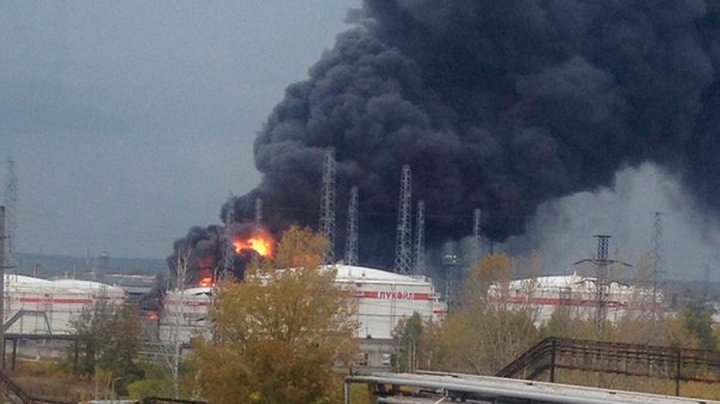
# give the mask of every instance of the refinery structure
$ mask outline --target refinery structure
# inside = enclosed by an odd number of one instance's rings
[[[443,287],[439,289],[427,273],[427,253],[425,243],[426,206],[423,200],[413,203],[411,166],[401,166],[393,272],[364,266],[359,255],[360,205],[362,198],[357,186],[351,185],[347,207],[344,255],[336,252],[336,165],[334,149],[330,148],[324,153],[318,228],[330,244],[323,259],[324,269],[331,267],[336,271],[335,285],[356,302],[357,337],[366,356],[366,362],[374,366],[388,365],[387,358],[392,351],[392,339],[400,321],[417,313],[425,321],[440,321],[458,305],[464,265],[453,252],[442,255],[442,264],[444,272]],[[187,250],[177,256],[176,273],[182,266],[185,272],[176,276],[187,280],[176,284],[175,290],[166,290],[158,311],[149,316],[152,338],[159,342],[187,344],[195,337],[213,337],[208,315],[214,299],[216,281],[238,275],[237,269],[249,263],[242,255],[251,251],[253,256],[271,256],[274,245],[271,234],[263,226],[263,201],[258,197],[255,201],[255,220],[252,224],[236,223],[233,209],[225,211],[223,226],[216,229],[218,248],[208,249],[221,254],[208,262],[193,256],[196,250]],[[608,259],[608,235],[598,235],[598,255],[585,261],[596,267],[595,276],[564,275],[515,280],[491,285],[486,298],[512,310],[532,309],[538,324],[545,323],[556,310],[564,310],[576,316],[587,318],[594,316],[599,322],[612,321],[651,302],[654,310],[662,298],[655,285],[652,292],[608,279],[608,267],[622,263]],[[18,275],[5,275],[3,311],[7,333],[57,335],[71,333],[70,321],[87,305],[100,301],[119,303],[127,300],[127,292],[121,288],[91,281],[69,280],[48,280]],[[468,220],[468,237],[471,249],[470,265],[478,263],[483,257],[481,209],[475,208]],[[242,238],[237,231],[239,227],[245,230]],[[189,265],[194,258],[197,266]]]

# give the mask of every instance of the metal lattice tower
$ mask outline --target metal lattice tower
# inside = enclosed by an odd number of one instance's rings
[[[15,170],[15,165],[14,161],[9,159],[6,166],[6,184],[4,196],[4,202],[6,213],[6,231],[7,235],[6,244],[6,265],[13,269],[17,264],[15,255],[16,251],[17,229],[18,181]]]
[[[664,272],[664,259],[662,253],[662,248],[661,244],[663,235],[663,227],[662,218],[664,212],[657,211],[652,212],[654,219],[652,236],[653,256],[652,281],[652,298],[653,296],[652,308],[653,316],[657,315],[658,292],[658,288],[661,274]]]
[[[473,210],[473,261],[472,265],[478,265],[482,257],[482,251],[481,218],[481,209],[477,208]]]
[[[230,197],[224,220],[225,230],[225,245],[223,269],[221,273],[221,279],[228,279],[234,271],[234,264],[235,248],[233,244],[233,235],[232,228],[235,220],[234,215],[235,197]]]
[[[335,231],[336,174],[336,169],[335,152],[334,148],[328,148],[325,153],[324,157],[322,183],[321,195],[320,212],[319,229],[328,242],[328,246],[323,260],[324,264],[329,265],[334,263]]]
[[[401,175],[398,219],[395,264],[395,272],[403,274],[409,274],[412,270],[412,232],[411,225],[412,205],[411,170],[409,165],[403,165]]]
[[[598,241],[596,265],[597,269],[596,280],[596,325],[598,329],[603,329],[607,315],[608,295],[608,252],[609,240],[611,236],[607,235],[595,235]]]
[[[350,194],[348,208],[347,231],[346,240],[345,257],[344,261],[346,265],[357,265],[358,263],[359,226],[359,192],[357,186],[352,186],[350,190]]]
[[[425,257],[426,253],[425,244],[425,204],[423,200],[419,200],[417,208],[416,229],[414,271],[415,274],[420,275],[425,273]]]
[[[255,201],[255,229],[258,233],[262,225],[263,215],[263,202],[261,198],[257,197]]]
[[[587,262],[591,263],[596,267],[595,290],[595,315],[596,329],[601,332],[604,327],[607,314],[609,288],[608,267],[612,264],[621,264],[628,267],[632,265],[620,261],[608,259],[608,253],[609,239],[612,237],[608,235],[595,235],[598,241],[597,254],[594,259],[584,259],[575,263],[575,265]]]

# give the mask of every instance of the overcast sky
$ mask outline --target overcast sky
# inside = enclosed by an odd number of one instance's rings
[[[219,208],[230,192],[241,195],[260,180],[252,159],[252,143],[257,132],[288,84],[306,78],[307,70],[333,42],[336,34],[348,28],[343,22],[347,9],[358,5],[360,0],[232,0],[207,2],[189,1],[0,1],[0,158],[15,160],[19,186],[17,251],[26,252],[80,255],[109,251],[112,256],[165,257],[171,252],[172,239],[184,235],[190,226],[217,223]],[[5,185],[4,160],[0,176]]]

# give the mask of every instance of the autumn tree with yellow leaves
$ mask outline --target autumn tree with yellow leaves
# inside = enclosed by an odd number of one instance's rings
[[[534,312],[532,308],[510,310],[504,302],[510,293],[509,286],[512,277],[513,263],[509,256],[502,254],[493,254],[488,256],[468,274],[464,284],[462,303],[458,310],[447,317],[439,339],[440,348],[436,363],[438,369],[481,374],[493,374],[538,341],[539,334],[534,324]]]
[[[247,271],[245,283],[225,283],[220,286],[216,304],[211,316],[215,327],[215,341],[202,340],[198,343],[195,356],[202,395],[212,403],[335,403],[341,401],[342,375],[334,370],[334,363],[349,363],[357,354],[355,310],[351,299],[344,298],[348,293],[335,287],[335,271],[321,267],[323,253],[327,247],[327,240],[307,229],[293,227],[283,235],[274,258]]]

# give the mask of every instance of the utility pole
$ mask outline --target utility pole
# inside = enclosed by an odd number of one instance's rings
[[[419,200],[417,208],[418,208],[417,214],[416,225],[417,228],[416,233],[415,252],[414,274],[421,275],[425,273],[425,257],[426,253],[425,242],[425,204],[423,200]]]
[[[321,232],[328,242],[328,247],[323,258],[324,265],[330,265],[334,263],[335,233],[335,213],[336,191],[336,168],[335,149],[331,147],[326,150],[324,157],[322,182],[319,227]]]
[[[352,186],[350,190],[350,195],[348,207],[347,232],[346,239],[345,259],[344,261],[346,265],[351,265],[353,266],[358,264],[359,225],[359,192],[357,186]]]
[[[401,173],[398,220],[396,245],[395,272],[402,274],[409,274],[412,270],[412,246],[411,215],[412,207],[411,170],[409,165],[403,165]]]

